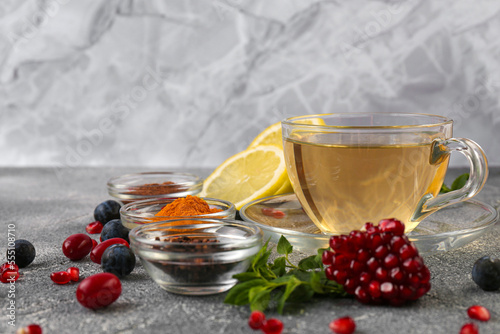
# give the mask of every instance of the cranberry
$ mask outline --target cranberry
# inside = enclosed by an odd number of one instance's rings
[[[90,234],[100,234],[103,228],[103,224],[102,223],[98,221],[93,221],[95,222],[89,223],[86,227],[86,232]]]
[[[72,281],[77,282],[79,281],[79,269],[76,267],[71,267],[67,269],[67,273],[69,274]]]
[[[71,281],[71,277],[69,273],[64,271],[59,271],[61,272],[53,272],[50,276],[51,280],[55,283],[62,285],[69,283]]]
[[[482,306],[478,305],[474,305],[474,306],[469,307],[467,311],[468,315],[471,319],[474,319],[482,321],[489,321],[491,317],[489,310]]]
[[[334,320],[330,322],[329,327],[331,331],[337,334],[351,334],[355,331],[356,325],[354,321],[351,317],[343,317]]]
[[[477,326],[473,323],[465,323],[467,324],[463,325],[459,333],[460,334],[479,334],[479,330]]]
[[[26,327],[18,329],[16,333],[17,334],[42,334],[42,329],[39,325],[35,324],[31,324]]]
[[[17,281],[19,277],[19,272],[17,271],[5,270],[1,273],[0,277],[0,281],[3,283],[9,283]]]
[[[124,239],[120,238],[112,238],[107,240],[106,240],[97,245],[91,252],[90,255],[90,259],[94,262],[100,264],[101,264],[101,260],[103,252],[110,246],[114,244],[121,244],[126,246],[129,247],[129,245]]]
[[[85,278],[78,286],[76,292],[76,297],[80,304],[87,308],[94,309],[102,308],[111,304],[120,296],[122,289],[120,280],[114,275],[110,273],[99,273]]]
[[[64,241],[62,246],[62,250],[65,256],[72,260],[79,260],[83,258],[91,252],[92,246],[92,240],[89,236],[85,234],[80,233],[78,234],[74,234],[70,236]]]
[[[261,329],[265,334],[281,334],[281,333],[283,329],[283,324],[280,320],[273,318],[266,320],[262,326]]]
[[[248,320],[248,323],[249,327],[255,330],[260,329],[263,325],[265,321],[265,316],[263,312],[259,311],[253,311],[250,316]]]

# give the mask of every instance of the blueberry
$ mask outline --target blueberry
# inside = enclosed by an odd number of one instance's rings
[[[492,291],[500,289],[500,259],[496,258],[491,258],[488,256],[484,256],[476,261],[473,267],[472,272],[472,278],[477,285],[482,289],[486,291]]]
[[[15,245],[14,249],[15,253],[15,262],[19,268],[23,268],[27,266],[32,263],[36,256],[36,252],[34,247],[31,242],[23,239],[19,239],[15,241]],[[7,250],[7,257],[8,259],[10,254],[12,257],[12,250]]]
[[[115,219],[110,221],[109,221],[103,228],[101,232],[101,240],[104,241],[113,238],[121,238],[125,240],[129,243],[130,243],[129,238],[129,229],[123,226],[120,219]]]
[[[113,200],[108,200],[101,203],[95,208],[94,213],[94,218],[96,221],[100,221],[103,225],[110,221],[114,219],[120,219],[120,204]]]
[[[135,256],[131,249],[123,245],[119,244],[114,244],[107,248],[104,252],[102,256],[101,262],[101,266],[104,272],[112,273],[119,277],[123,277],[131,273],[135,266],[136,261]]]

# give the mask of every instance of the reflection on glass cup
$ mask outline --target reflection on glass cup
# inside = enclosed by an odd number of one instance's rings
[[[452,119],[435,115],[400,113],[346,113],[342,114],[308,115],[289,118],[282,122],[284,150],[288,173],[295,192],[305,211],[319,229],[325,233],[344,234],[360,228],[367,222],[376,223],[383,218],[397,218],[406,224],[406,233],[415,228],[421,220],[433,212],[445,206],[469,199],[478,193],[486,181],[488,172],[485,154],[478,144],[468,139],[452,138]],[[439,194],[446,173],[450,154],[453,150],[463,153],[470,163],[470,178],[462,189],[443,194]]]

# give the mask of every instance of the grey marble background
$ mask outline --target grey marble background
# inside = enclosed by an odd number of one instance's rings
[[[268,125],[293,115],[347,111],[401,111],[435,113],[455,119],[455,136],[471,138],[484,147],[492,165],[500,165],[500,117],[499,102],[500,80],[500,0],[325,1],[303,0],[147,0],[0,0],[0,166],[103,166],[213,167],[247,146],[255,135]],[[460,158],[452,164],[463,164]]]

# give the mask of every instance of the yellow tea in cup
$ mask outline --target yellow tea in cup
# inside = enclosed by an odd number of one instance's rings
[[[415,114],[363,114],[351,113],[294,117],[283,122],[284,151],[289,176],[295,192],[305,211],[319,229],[326,233],[342,234],[361,228],[367,222],[376,223],[383,218],[396,218],[405,223],[407,233],[415,228],[422,219],[439,208],[473,196],[483,186],[487,173],[486,159],[478,159],[476,171],[480,178],[465,192],[455,193],[455,198],[438,196],[447,169],[450,151],[462,149],[475,151],[481,157],[485,157],[476,144],[468,140],[450,138],[452,121],[439,116]],[[311,117],[323,119],[321,126],[301,123]]]

